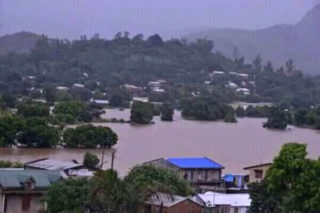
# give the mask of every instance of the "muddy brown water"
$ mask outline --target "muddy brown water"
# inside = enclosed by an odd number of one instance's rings
[[[115,160],[115,169],[117,169],[121,176],[125,175],[132,166],[147,161],[163,157],[189,157],[206,156],[220,163],[225,167],[224,173],[230,173],[245,174],[243,167],[255,164],[269,162],[279,151],[283,143],[288,142],[299,142],[308,144],[308,150],[310,157],[315,158],[320,156],[320,133],[314,130],[290,127],[290,130],[282,131],[274,131],[265,129],[261,126],[265,119],[260,119],[246,118],[238,119],[238,123],[233,124],[221,122],[206,122],[185,120],[181,118],[180,112],[175,112],[174,122],[161,122],[158,116],[154,118],[155,124],[146,126],[115,123],[95,124],[109,126],[118,134],[119,138],[118,144],[114,147],[116,151]],[[66,161],[75,159],[81,162],[86,151],[90,151],[95,153],[100,156],[102,152],[100,149],[67,149],[63,148],[43,149],[1,148],[0,151],[0,159],[25,162],[40,158],[48,157],[55,159]],[[104,117],[113,118],[113,117],[127,119],[129,118],[129,111],[109,110],[108,109]],[[105,163],[105,168],[109,168],[111,159],[111,152],[107,152],[107,157]]]

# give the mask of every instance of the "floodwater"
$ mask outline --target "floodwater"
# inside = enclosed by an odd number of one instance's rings
[[[115,169],[123,176],[133,166],[140,163],[163,157],[191,157],[206,156],[220,163],[225,167],[224,173],[229,173],[246,174],[242,167],[261,163],[270,162],[279,151],[282,145],[286,142],[299,142],[308,144],[308,151],[311,158],[317,158],[320,154],[320,133],[314,130],[290,127],[290,130],[282,131],[274,131],[265,129],[261,126],[265,119],[244,118],[238,119],[238,123],[233,124],[221,122],[207,122],[186,120],[182,119],[180,113],[176,112],[174,117],[175,121],[171,122],[161,122],[158,116],[154,118],[155,124],[151,125],[136,125],[116,123],[111,123],[97,124],[111,127],[119,136],[118,144],[113,148],[116,150],[115,159]],[[66,160],[70,160],[75,159],[81,162],[84,154],[89,149],[67,149],[63,148],[49,149],[34,149],[2,148],[0,151],[0,159],[5,159],[24,162],[40,158],[49,157],[53,159]],[[106,110],[104,117],[129,119],[129,110],[122,111],[116,110]],[[111,152],[108,152],[104,167],[109,169],[111,158]],[[98,149],[92,149],[88,151],[94,152],[100,156],[102,152]]]

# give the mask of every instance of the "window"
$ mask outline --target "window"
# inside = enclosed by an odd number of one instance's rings
[[[263,170],[254,170],[255,176],[255,178],[260,179],[264,178],[263,177]]]
[[[22,210],[25,211],[29,211],[30,207],[31,198],[30,195],[23,195],[21,199],[22,203]]]

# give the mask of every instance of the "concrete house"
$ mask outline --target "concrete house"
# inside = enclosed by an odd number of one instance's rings
[[[270,167],[273,164],[271,163],[263,163],[265,164],[260,164],[247,167],[244,168],[244,170],[248,170],[249,174],[248,175],[248,183],[257,182],[259,182],[264,179],[265,176],[267,171]]]
[[[77,162],[72,162],[60,161],[47,158],[42,158],[44,159],[39,159],[25,163],[23,167],[27,170],[52,170],[63,171],[68,176],[89,177],[93,176],[93,170],[95,169],[88,168],[82,164],[76,163]]]
[[[143,213],[160,213],[158,212],[165,213],[204,213],[204,206],[200,203],[197,202],[190,198],[173,195],[158,192],[150,196],[146,202],[144,208]]]
[[[63,178],[63,174],[59,171],[29,170],[6,170],[0,169],[0,213],[25,213],[44,212],[46,206],[43,201],[43,197],[48,187],[53,183]]]
[[[204,157],[200,157],[196,158],[163,158],[152,161],[146,163],[153,165],[162,167],[168,169],[172,169],[178,172],[181,177],[189,181],[193,184],[200,185],[216,185],[220,184],[221,180],[221,172],[224,167],[218,163],[215,162],[208,158]]]

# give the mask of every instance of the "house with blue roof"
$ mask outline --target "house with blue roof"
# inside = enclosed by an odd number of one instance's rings
[[[180,176],[185,179],[196,185],[217,185],[221,183],[221,174],[224,167],[220,164],[206,157],[189,157],[185,158],[162,158],[151,161],[146,163],[152,165],[161,167],[167,169],[171,169],[177,171]]]

